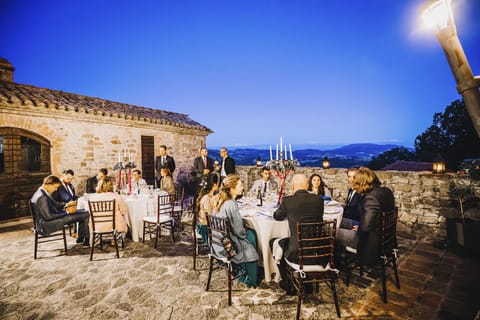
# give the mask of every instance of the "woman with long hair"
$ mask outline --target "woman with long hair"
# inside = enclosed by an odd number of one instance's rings
[[[393,210],[395,206],[394,196],[391,190],[386,187],[382,187],[380,181],[375,173],[367,167],[360,167],[352,178],[351,188],[362,195],[360,223],[347,226],[342,219],[342,226],[337,230],[336,241],[341,249],[344,245],[357,248],[359,260],[362,265],[371,266],[375,264],[378,252],[379,240],[377,231],[379,227],[380,219],[382,212]]]
[[[197,215],[197,224],[196,229],[198,234],[202,235],[202,239],[206,244],[208,241],[207,216],[209,214],[211,215],[215,213],[215,195],[219,187],[219,180],[209,179],[211,180],[203,185],[195,202],[196,203],[195,212]]]
[[[238,175],[233,174],[229,174],[222,181],[217,198],[216,209],[218,216],[228,217],[231,229],[231,240],[235,248],[236,253],[231,259],[233,263],[238,264],[242,275],[238,278],[249,287],[258,285],[258,264],[257,262],[259,258],[256,247],[256,235],[254,230],[245,228],[237,203],[234,199],[243,194],[243,184]]]
[[[307,190],[311,193],[322,196],[331,196],[330,192],[329,192],[327,187],[324,183],[323,180],[319,174],[315,173],[310,176],[309,181],[308,188]]]
[[[103,182],[99,185],[97,189],[97,193],[90,195],[88,199],[92,201],[106,201],[115,199],[115,223],[116,231],[124,234],[125,236],[128,230],[127,222],[126,218],[127,210],[127,206],[125,202],[120,195],[114,192],[113,180],[108,176],[103,179]],[[103,231],[107,230],[111,226],[100,223],[96,223],[95,226],[98,231]]]

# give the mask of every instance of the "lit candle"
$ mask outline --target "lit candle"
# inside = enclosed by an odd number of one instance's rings
[[[278,160],[278,144],[276,144],[276,160]]]
[[[290,159],[293,160],[293,158],[292,147],[290,143],[289,145],[290,155]]]
[[[272,158],[272,147],[270,144],[270,161],[274,160]]]

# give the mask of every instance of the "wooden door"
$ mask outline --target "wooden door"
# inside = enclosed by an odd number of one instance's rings
[[[33,132],[13,127],[0,127],[0,191],[0,220],[9,219],[29,215],[28,209],[25,202],[30,199],[34,191],[42,184],[43,178],[51,173],[50,164],[50,144],[48,140]]]
[[[148,185],[155,185],[155,169],[154,164],[155,160],[154,155],[154,136],[141,136],[141,145],[142,167],[142,176],[146,181]]]

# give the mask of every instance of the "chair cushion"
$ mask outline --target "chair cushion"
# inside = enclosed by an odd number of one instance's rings
[[[345,249],[346,251],[354,254],[357,254],[357,249],[352,247],[346,246]]]
[[[289,260],[285,258],[285,260],[289,266],[293,268],[296,272],[320,272],[333,271],[337,273],[340,272],[338,271],[340,270],[331,268],[329,263],[328,262],[325,266],[323,265],[304,265],[302,270],[301,268],[300,270],[300,265],[289,261]]]
[[[168,222],[174,220],[169,215],[165,214],[161,214],[160,217],[160,223],[163,223]],[[148,223],[157,223],[157,216],[146,216],[148,217],[144,217],[143,220],[144,221]]]
[[[211,257],[215,258],[215,259],[223,262],[224,263],[229,264],[232,262],[228,260],[228,258],[211,253],[209,253],[209,257]]]

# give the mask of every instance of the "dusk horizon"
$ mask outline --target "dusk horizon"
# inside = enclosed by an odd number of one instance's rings
[[[412,148],[416,137],[432,125],[433,116],[461,97],[456,90],[456,84],[444,53],[434,34],[420,28],[420,8],[427,2],[423,0],[394,1],[351,1],[348,5],[335,1],[312,2],[307,0],[274,2],[262,1],[223,2],[213,1],[145,1],[140,4],[81,1],[28,3],[8,0],[0,4],[0,33],[5,45],[0,48],[0,57],[9,60],[15,69],[14,81],[18,83],[184,114],[213,131],[206,139],[207,146],[225,146],[274,145],[281,135],[288,144],[296,146],[305,144],[340,145],[359,143],[396,144]],[[480,69],[480,13],[480,1],[453,1],[453,7],[458,34],[474,74]]]

